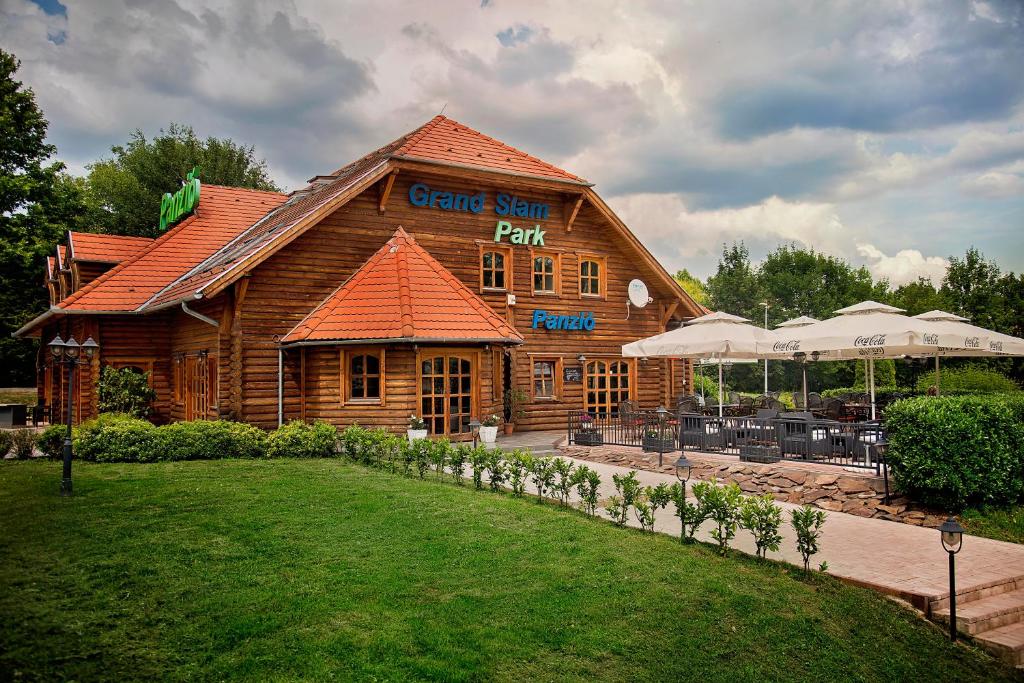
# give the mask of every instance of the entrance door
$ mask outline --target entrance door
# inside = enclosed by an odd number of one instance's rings
[[[601,360],[593,360],[586,363],[585,368],[585,408],[588,413],[607,415],[617,414],[619,402],[631,399],[631,366],[629,362],[624,360],[609,361]]]
[[[470,354],[437,352],[422,354],[420,361],[420,400],[421,414],[430,433],[436,435],[457,435],[470,433],[469,423],[473,415],[475,378],[474,356]]]

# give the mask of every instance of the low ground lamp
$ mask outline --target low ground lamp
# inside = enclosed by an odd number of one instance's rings
[[[957,641],[955,572],[955,555],[961,550],[964,530],[954,517],[949,517],[939,528],[942,544],[948,554],[949,560],[950,617],[950,640]]]
[[[473,440],[474,448],[478,446],[479,431],[481,424],[480,419],[472,418],[469,423],[473,436]]]
[[[680,514],[681,522],[683,527],[681,531],[681,541],[685,540],[686,530],[685,510],[686,500],[686,486],[691,474],[691,464],[683,452],[677,460],[675,464],[675,475],[681,486],[682,505],[680,507]]]
[[[74,371],[77,366],[90,363],[99,345],[90,336],[84,343],[80,344],[71,335],[66,342],[58,334],[48,345],[54,365],[65,365],[67,370],[66,434],[63,445],[63,470],[61,486],[61,496],[72,496],[72,457],[73,387]]]

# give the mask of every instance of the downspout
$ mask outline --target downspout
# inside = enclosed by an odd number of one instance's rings
[[[182,311],[188,315],[208,324],[219,328],[219,323],[213,319],[189,308],[186,302],[182,300],[181,305]]]
[[[278,351],[278,367],[277,400],[277,415],[278,427],[281,427],[283,423],[283,357],[284,349],[279,344]]]

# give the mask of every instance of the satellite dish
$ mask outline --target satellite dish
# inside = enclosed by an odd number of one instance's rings
[[[638,279],[633,279],[628,286],[628,297],[630,302],[635,306],[639,308],[644,308],[651,300],[648,289],[645,283]]]

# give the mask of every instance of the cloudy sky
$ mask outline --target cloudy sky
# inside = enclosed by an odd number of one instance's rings
[[[848,258],[897,283],[922,275],[941,276],[947,258],[975,245],[1006,269],[1024,271],[1024,4],[1017,0],[946,2],[677,2],[515,2],[504,0],[429,2],[270,0],[0,0],[0,44],[23,60],[20,77],[36,91],[61,157],[77,172],[137,127],[150,135],[171,121],[190,123],[203,133],[254,144],[280,184],[292,188],[316,173],[327,172],[425,122],[442,109],[451,117],[588,178],[670,270],[686,267],[701,277],[713,272],[723,243],[743,239],[756,258],[782,241],[793,241]]]

